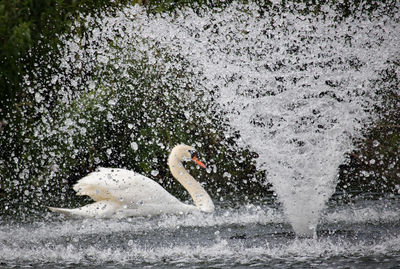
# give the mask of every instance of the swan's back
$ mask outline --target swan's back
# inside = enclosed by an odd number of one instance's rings
[[[156,204],[175,203],[179,201],[165,190],[156,182],[140,174],[125,169],[107,168],[100,168],[99,171],[93,172],[78,181],[73,187],[77,194],[90,196],[94,201],[103,201],[107,200],[119,203],[131,208],[135,208],[139,205],[148,204]]]

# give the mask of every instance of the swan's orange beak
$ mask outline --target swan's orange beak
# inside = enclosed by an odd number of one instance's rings
[[[192,160],[198,165],[204,168],[206,168],[205,164],[200,161],[196,155],[192,157]]]

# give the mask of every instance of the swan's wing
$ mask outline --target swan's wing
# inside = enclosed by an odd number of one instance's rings
[[[72,218],[78,218],[82,217],[87,218],[109,218],[113,217],[115,213],[120,209],[120,204],[109,201],[100,201],[78,208],[71,209],[65,208],[60,208],[48,207],[51,211],[64,214],[66,216]]]
[[[154,181],[140,174],[124,169],[104,168],[100,168],[99,171],[93,172],[81,179],[74,185],[74,189],[77,193],[77,195],[85,195],[89,196],[96,201],[110,200],[134,208],[142,204],[154,203],[158,204],[165,203],[175,203],[179,201]]]

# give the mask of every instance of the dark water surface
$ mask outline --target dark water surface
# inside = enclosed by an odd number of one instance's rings
[[[398,199],[388,198],[379,200],[360,200],[350,204],[340,204],[332,202],[321,218],[316,238],[297,238],[280,211],[268,206],[245,205],[237,209],[222,208],[217,205],[217,212],[213,215],[206,214],[113,220],[71,220],[55,217],[49,214],[48,221],[34,221],[27,223],[4,221],[0,222],[0,268],[86,268],[90,267],[103,268],[136,268],[149,267],[166,268],[181,267],[185,268],[222,267],[245,268],[249,267],[264,268],[399,268],[400,258],[400,214],[398,210],[400,203]]]

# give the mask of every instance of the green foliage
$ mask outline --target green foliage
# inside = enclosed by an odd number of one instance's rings
[[[366,191],[378,193],[385,193],[398,194],[400,187],[400,166],[399,168],[400,138],[399,133],[400,127],[399,123],[400,113],[400,75],[398,71],[400,67],[400,62],[397,61],[390,64],[388,68],[381,72],[381,78],[375,82],[375,87],[379,90],[383,105],[375,108],[376,112],[379,116],[379,119],[373,127],[367,130],[364,139],[357,142],[357,149],[349,155],[349,163],[341,166],[340,175],[340,180],[338,187],[338,191],[361,193]]]
[[[159,61],[151,62],[145,53],[138,58],[131,55],[135,53],[135,46],[147,40],[137,40],[127,55],[117,46],[118,42],[112,45],[114,58],[109,60],[106,65],[99,64],[89,72],[92,83],[82,82],[87,88],[80,90],[63,92],[62,88],[63,84],[50,83],[54,86],[42,87],[50,82],[52,74],[63,71],[57,68],[53,69],[39,68],[41,77],[32,80],[35,84],[26,94],[20,108],[14,112],[19,119],[4,126],[14,141],[20,140],[9,149],[12,155],[3,157],[5,166],[0,175],[8,178],[1,187],[8,193],[4,201],[8,209],[5,213],[13,213],[22,204],[26,207],[18,212],[44,210],[47,205],[72,206],[80,202],[75,197],[72,186],[78,179],[101,166],[127,168],[151,177],[182,199],[189,199],[180,185],[175,183],[166,165],[169,152],[176,144],[183,143],[193,145],[208,166],[209,170],[199,170],[196,166],[188,164],[192,174],[201,180],[216,199],[228,196],[239,199],[243,196],[255,196],[269,188],[262,184],[264,175],[256,171],[252,154],[247,151],[230,150],[223,136],[223,127],[211,108],[211,104],[204,99],[204,89],[198,89],[191,82],[191,74],[185,62],[177,56],[169,55],[167,50],[158,47],[150,49],[149,54],[156,54]],[[89,76],[87,71],[73,70],[77,78]],[[69,101],[63,99],[64,93],[73,95]],[[115,68],[119,62],[125,62],[124,68]],[[6,146],[7,140],[1,139],[0,146]],[[78,27],[73,30],[78,33],[82,30]],[[181,62],[176,66],[167,64]],[[52,61],[45,57],[40,60]]]
[[[130,2],[134,3],[137,1],[114,1],[86,0],[82,1],[72,0],[0,0],[0,117],[4,118],[8,110],[13,110],[24,94],[20,84],[23,75],[26,71],[26,66],[32,68],[37,64],[35,56],[41,55],[45,55],[50,51],[55,48],[58,42],[58,35],[66,31],[69,27],[70,22],[78,18],[80,13],[93,13],[105,7],[112,8]],[[39,43],[49,44],[51,46],[38,46]]]
[[[175,144],[185,143],[194,145],[211,170],[207,172],[192,167],[191,173],[202,179],[214,197],[221,198],[228,196],[232,199],[247,196],[257,197],[269,190],[264,184],[265,171],[256,171],[254,164],[256,154],[235,148],[235,137],[228,140],[223,134],[224,123],[221,116],[218,121],[208,113],[214,113],[208,103],[202,101],[201,91],[188,81],[183,88],[185,79],[190,73],[183,64],[182,69],[164,70],[145,61],[127,62],[130,66],[128,79],[121,79],[117,69],[107,68],[97,78],[95,89],[77,93],[69,104],[60,101],[61,85],[56,85],[41,94],[43,110],[37,107],[36,92],[29,92],[20,85],[25,75],[33,76],[31,69],[48,70],[46,65],[57,65],[60,35],[71,31],[71,24],[81,19],[80,14],[94,14],[106,9],[111,10],[121,5],[138,3],[146,6],[150,13],[170,12],[183,7],[199,8],[203,5],[222,8],[234,1],[188,0],[149,1],[109,0],[0,0],[0,204],[5,205],[0,210],[11,214],[28,210],[43,210],[46,205],[80,204],[80,200],[73,200],[74,194],[71,187],[78,179],[100,166],[116,166],[131,169],[156,179],[166,188],[186,199],[180,186],[174,182],[166,167],[166,159],[169,151]],[[398,93],[384,94],[391,109],[379,112],[384,116],[381,121],[353,154],[349,165],[341,167],[341,183],[337,189],[393,191],[398,183],[398,168],[387,170],[386,163],[398,163],[399,142],[398,129],[399,108]],[[364,5],[367,12],[372,12],[377,1],[339,1],[326,1],[289,1],[307,3],[303,11],[318,13],[325,2],[329,2],[340,10],[343,18],[350,15],[356,5]],[[397,63],[388,75],[386,87],[396,89],[399,84]],[[272,6],[271,1],[254,1],[259,5],[261,14]],[[181,61],[181,59],[166,59],[171,55],[161,50],[158,56],[166,61]],[[371,184],[373,178],[386,177],[384,184]],[[194,99],[189,98],[181,93],[194,93]],[[87,75],[82,71],[81,77],[84,81]],[[387,1],[388,10],[394,1]],[[80,35],[87,34],[82,26]],[[52,77],[50,72],[42,77]],[[373,158],[377,165],[370,165]],[[385,162],[380,166],[378,158]],[[379,141],[379,147],[373,142]]]
[[[0,138],[0,198],[3,197],[11,204],[17,201],[22,205],[29,196],[32,201],[36,201],[31,189],[37,189],[39,182],[43,182],[50,172],[46,169],[52,166],[47,163],[41,166],[44,172],[38,175],[33,174],[27,170],[21,174],[21,163],[34,163],[33,167],[40,166],[42,162],[39,157],[35,157],[41,152],[41,144],[33,139],[32,130],[40,117],[35,111],[34,104],[28,95],[30,95],[22,85],[23,77],[41,65],[40,59],[48,58],[44,65],[53,65],[57,60],[57,50],[59,35],[69,30],[71,22],[79,18],[81,13],[94,13],[106,7],[111,8],[134,1],[122,1],[85,0],[81,1],[71,0],[0,0]],[[25,184],[18,184],[19,180]],[[63,188],[55,188],[56,191]]]

